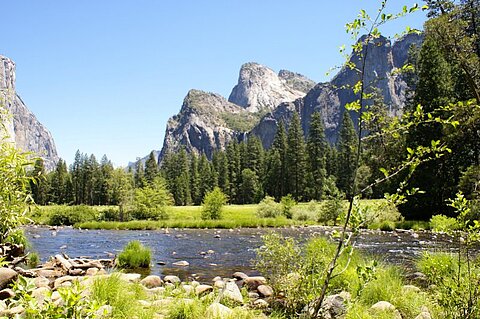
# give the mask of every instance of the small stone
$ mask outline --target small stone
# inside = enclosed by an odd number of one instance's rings
[[[63,277],[57,278],[54,283],[54,289],[56,289],[60,287],[64,287],[64,283],[69,282],[73,280],[77,279],[77,277],[69,276],[65,276]]]
[[[44,287],[48,287],[50,283],[50,282],[47,278],[40,276],[41,277],[36,277],[33,282],[37,288]]]
[[[70,269],[68,272],[69,275],[74,276],[80,276],[84,274],[85,272],[84,270],[80,269]]]
[[[390,303],[386,301],[380,301],[371,306],[371,309],[375,310],[386,311],[392,311],[396,310],[395,306]]]
[[[263,299],[258,299],[253,302],[253,304],[254,308],[259,309],[265,309],[269,307],[269,303]]]
[[[165,287],[167,288],[171,288],[169,289],[174,288],[175,288],[175,284],[174,284],[167,282],[166,284],[165,282]]]
[[[107,275],[107,273],[105,269],[101,269],[97,272],[97,276],[102,275]]]
[[[196,287],[200,285],[200,283],[199,282],[194,280],[195,281],[191,281],[190,284],[191,285],[195,288]]]
[[[11,317],[15,317],[22,314],[25,310],[22,306],[18,306],[0,311],[0,316]]]
[[[86,272],[86,275],[89,276],[94,276],[98,273],[99,269],[95,267],[91,267],[93,268],[88,268]]]
[[[58,291],[54,291],[51,296],[52,301],[55,301],[61,299],[61,296]]]
[[[156,265],[166,265],[166,262],[162,261],[160,261],[156,263],[158,264]]]
[[[216,253],[212,250],[209,250],[208,249],[207,254],[213,254]]]
[[[217,234],[213,237],[216,238],[220,238],[222,237],[218,234]]]
[[[179,277],[172,275],[169,275],[165,276],[163,280],[164,280],[164,282],[173,284],[177,284],[181,282],[181,279],[180,281]]]
[[[212,281],[214,282],[218,281],[222,281],[222,278],[219,276],[217,276],[213,278]]]
[[[153,275],[149,275],[140,281],[141,284],[148,288],[154,288],[162,286],[163,282],[161,278],[159,276]]]
[[[213,291],[213,287],[209,285],[200,285],[196,287],[195,288],[195,293],[198,295],[203,295],[209,293]]]
[[[67,245],[64,245],[60,246],[60,249],[62,250],[67,248]]]
[[[166,290],[164,287],[158,287],[154,288],[144,290],[146,291],[148,295],[152,296],[153,295],[163,294]]]
[[[227,318],[232,315],[233,311],[229,308],[217,302],[214,302],[207,308],[206,313],[206,317],[209,318]]]
[[[0,300],[4,300],[6,299],[13,298],[15,296],[15,292],[11,289],[4,289],[0,291]]]
[[[184,267],[189,266],[189,262],[188,262],[184,260],[182,261],[175,262],[171,265],[177,266],[181,266]]]
[[[257,288],[257,290],[261,296],[266,297],[271,297],[273,294],[273,290],[270,286],[266,285],[259,285]]]

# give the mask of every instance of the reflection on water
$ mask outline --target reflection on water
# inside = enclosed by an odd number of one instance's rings
[[[242,271],[250,275],[256,273],[251,262],[255,257],[255,249],[261,246],[262,242],[261,236],[273,231],[279,232],[286,236],[293,237],[302,242],[307,238],[315,236],[328,236],[333,229],[325,227],[280,228],[276,229],[245,229],[223,230],[175,229],[150,231],[96,230],[81,230],[69,228],[59,228],[55,231],[48,228],[27,227],[26,233],[32,245],[32,249],[38,252],[42,261],[46,261],[51,256],[63,252],[71,257],[108,258],[117,254],[129,241],[138,240],[152,249],[153,255],[153,266],[150,273],[165,275],[174,274],[183,279],[195,278],[201,281],[209,281],[216,276],[229,276],[236,271]],[[356,240],[356,246],[361,250],[389,263],[412,267],[415,259],[424,251],[450,251],[455,250],[452,237],[444,234],[434,234],[430,232],[395,232],[363,231]],[[188,260],[189,266],[185,267],[173,266],[173,262]]]

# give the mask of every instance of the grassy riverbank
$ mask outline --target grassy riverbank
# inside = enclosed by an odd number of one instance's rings
[[[293,208],[293,216],[290,220],[283,215],[273,217],[263,218],[258,216],[258,211],[260,204],[240,205],[226,205],[223,209],[221,219],[205,220],[201,218],[202,206],[171,206],[166,208],[168,219],[162,220],[133,220],[122,222],[118,221],[118,206],[41,206],[34,209],[29,216],[36,224],[59,225],[73,225],[77,227],[89,229],[128,229],[133,230],[171,228],[239,228],[300,226],[313,225],[332,225],[338,222],[335,218],[330,218],[332,208],[327,201],[320,202],[300,203]],[[413,229],[429,229],[429,222],[402,221],[397,209],[386,206],[385,200],[361,200],[359,206],[369,221],[367,227],[374,229],[391,230],[396,228]],[[338,202],[340,214],[347,210],[347,201]]]

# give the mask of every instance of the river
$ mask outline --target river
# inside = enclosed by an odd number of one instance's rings
[[[329,236],[333,229],[328,227],[311,227],[267,229],[233,229],[229,230],[201,229],[172,229],[140,231],[116,230],[82,230],[65,227],[54,229],[46,227],[26,227],[25,232],[32,245],[32,250],[37,252],[44,263],[49,257],[62,252],[72,257],[107,258],[119,253],[129,241],[138,240],[152,249],[153,256],[151,274],[165,275],[174,274],[183,279],[195,279],[206,282],[216,276],[229,277],[236,271],[241,271],[250,275],[257,274],[251,263],[255,256],[255,249],[262,245],[262,235],[275,231],[294,238],[302,242],[312,236]],[[453,238],[445,234],[438,234],[427,231],[414,232],[406,231],[383,232],[365,230],[356,238],[355,245],[358,249],[385,262],[412,269],[416,259],[424,251],[455,251],[455,245]],[[173,263],[184,260],[190,264],[186,267],[174,266]]]

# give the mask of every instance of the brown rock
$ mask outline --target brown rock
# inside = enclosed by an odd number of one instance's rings
[[[243,279],[248,278],[248,275],[244,274],[246,273],[240,272],[236,272],[231,276],[234,278],[240,280],[245,280]]]
[[[176,284],[180,283],[181,281],[178,276],[168,275],[164,277],[164,281],[167,283]]]
[[[159,276],[153,275],[149,275],[140,281],[141,284],[148,288],[154,288],[159,287],[163,285],[163,281],[162,280]]]
[[[11,289],[4,289],[0,291],[0,300],[4,300],[6,299],[13,298],[15,296],[15,292]]]
[[[48,287],[50,283],[50,281],[46,278],[42,276],[38,277],[37,276],[34,280],[34,283],[37,288],[44,287]]]
[[[270,286],[266,285],[259,285],[257,288],[257,290],[261,296],[266,297],[271,297],[273,294],[273,290]]]
[[[203,295],[209,293],[213,291],[213,287],[209,285],[200,285],[196,287],[195,288],[195,293],[198,295]]]
[[[261,276],[256,276],[252,277],[248,277],[244,279],[244,283],[250,291],[251,290],[255,290],[261,285],[265,285],[267,282],[265,278]]]
[[[15,280],[18,274],[13,270],[9,268],[3,267],[5,268],[0,268],[0,289],[4,289],[5,288],[11,283]]]

